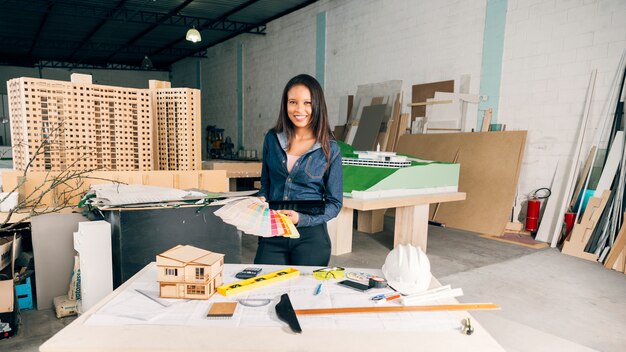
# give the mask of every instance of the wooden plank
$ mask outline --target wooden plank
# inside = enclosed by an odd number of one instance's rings
[[[451,193],[435,194],[411,196],[387,198],[367,199],[357,199],[347,197],[343,199],[343,207],[358,210],[369,210],[393,208],[416,205],[417,204],[428,204],[440,202],[451,202],[465,200],[466,194],[462,192],[455,192]]]
[[[489,126],[491,122],[493,111],[493,110],[494,109],[490,108],[486,110],[483,117],[483,121],[481,129],[481,132],[488,132],[489,130]]]
[[[353,224],[353,209],[343,207],[336,218],[331,220],[327,223],[329,236],[331,241],[331,255],[339,255],[352,252]]]
[[[425,204],[421,204],[415,206],[397,207],[395,214],[394,241],[394,247],[401,244],[410,244],[420,248],[425,252],[427,252],[428,215],[429,205]]]
[[[368,313],[402,312],[411,311],[458,311],[481,310],[498,310],[501,308],[497,305],[492,303],[467,303],[463,304],[432,305],[410,306],[399,306],[373,307],[358,307],[336,308],[325,308],[303,309],[295,310],[296,315],[309,315],[332,314]]]
[[[384,225],[384,216],[386,209],[378,209],[380,210],[362,211],[358,211],[357,222],[357,231],[365,233],[377,233],[383,231]]]
[[[384,104],[384,97],[375,97],[371,99],[371,104],[369,105],[379,105]]]
[[[576,223],[570,235],[570,238],[565,240],[561,253],[592,261],[596,261],[598,256],[593,253],[588,253],[584,250],[592,234],[594,229],[598,222],[599,218],[607,203],[610,196],[610,191],[606,190],[602,195],[603,198],[591,197],[588,202],[584,213],[579,223]]]
[[[397,126],[397,129],[396,134],[393,139],[393,143],[390,147],[390,151],[396,151],[397,146],[399,138],[403,135],[407,133],[408,123],[410,116],[408,113],[404,113],[400,115],[399,122]]]
[[[407,135],[402,136],[396,149],[398,153],[408,154],[424,159],[451,162],[459,150],[458,162],[460,166],[459,191],[467,193],[467,200],[463,202],[441,204],[438,211],[436,221],[444,223],[449,227],[458,228],[480,233],[495,235],[501,234],[510,218],[510,210],[514,203],[527,133],[526,131],[508,131],[504,132],[491,132]]]
[[[412,94],[411,103],[419,103],[426,102],[430,98],[434,97],[435,92],[454,92],[454,80],[444,81],[434,82],[422,84],[417,84],[412,86]],[[411,112],[410,116],[412,122],[417,117],[425,117],[425,105],[417,106],[411,107]]]
[[[626,213],[624,213],[624,221],[622,222],[622,226],[612,246],[605,262],[604,266],[608,269],[612,268],[617,260],[618,256],[625,250],[626,244]]]
[[[626,251],[623,250],[618,256],[617,260],[616,260],[614,265],[610,268],[612,269],[619,272],[623,272],[625,271],[626,257]]]
[[[375,105],[364,107],[362,116],[359,122],[359,126],[353,141],[352,145],[356,150],[365,151],[369,151],[376,150],[376,146],[379,129],[384,118],[384,114],[386,107],[385,103],[379,105]]]
[[[584,138],[587,129],[587,125],[591,103],[594,94],[597,70],[593,70],[591,75],[584,107],[583,111],[583,115],[581,120],[572,162],[571,163],[565,181],[565,190],[563,194],[553,195],[553,197],[559,197],[560,206],[556,220],[561,222],[567,209],[571,195],[574,179],[576,176]],[[551,247],[556,247],[557,243],[560,238],[561,226],[556,226],[551,239]]]
[[[379,141],[381,147],[381,151],[391,151],[391,144],[390,140],[392,135],[394,136],[397,135],[397,128],[401,111],[401,104],[402,94],[398,93],[395,97],[392,109],[391,115],[388,121],[383,122],[385,129]]]
[[[428,100],[428,101],[412,103],[406,105],[410,107],[424,106],[440,104],[449,104],[453,103],[453,100]]]

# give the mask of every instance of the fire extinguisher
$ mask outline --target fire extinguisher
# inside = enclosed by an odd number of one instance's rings
[[[526,230],[534,234],[538,229],[540,217],[541,200],[546,199],[551,195],[551,190],[548,188],[539,188],[533,192],[532,196],[528,199],[527,204],[527,214],[525,226]],[[545,195],[541,196],[538,193],[542,191],[548,192]]]

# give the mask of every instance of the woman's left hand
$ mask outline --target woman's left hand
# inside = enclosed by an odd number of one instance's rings
[[[294,225],[297,225],[299,221],[299,213],[295,212],[297,211],[289,210],[279,210],[279,213],[281,213],[285,215],[290,218]]]

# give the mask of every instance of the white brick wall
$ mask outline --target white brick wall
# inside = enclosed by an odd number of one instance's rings
[[[396,79],[403,79],[404,103],[410,101],[411,84],[459,78],[464,73],[472,76],[470,92],[478,92],[479,85],[486,0],[477,1],[447,0],[438,1],[414,0],[350,0],[338,1],[322,0],[304,9],[269,23],[266,36],[240,36],[210,49],[202,67],[203,126],[209,122],[223,127],[236,144],[236,44],[244,44],[244,146],[261,150],[263,133],[274,124],[278,115],[281,91],[287,80],[297,73],[315,74],[315,44],[316,14],[327,11],[327,33],[325,91],[332,125],[336,122],[340,96],[355,93],[357,85]],[[590,123],[595,127],[600,117],[605,115],[609,91],[621,56],[626,46],[626,0],[508,0],[498,121],[507,124],[507,130],[529,130],[519,186],[520,200],[537,188],[549,186],[556,163],[559,159],[571,157],[591,70],[599,69]],[[186,64],[186,60],[174,66],[174,83],[181,71],[195,70],[195,64]]]
[[[210,122],[225,128],[225,135],[231,136],[236,146],[236,44],[244,43],[244,147],[261,151],[264,133],[275,124],[279,109],[281,93],[285,83],[293,76],[300,73],[315,74],[315,48],[316,14],[327,11],[326,77],[325,90],[331,124],[336,124],[340,96],[355,93],[357,85],[397,79],[403,80],[404,102],[410,102],[412,84],[442,80],[459,79],[462,74],[472,74],[471,91],[478,91],[484,21],[484,2],[453,1],[368,0],[322,1],[268,24],[266,36],[243,35],[209,49],[208,57],[202,67],[203,126]],[[173,82],[177,81],[177,75],[188,75],[193,65],[184,60],[173,67]]]
[[[520,179],[518,200],[522,201],[530,193],[539,187],[549,187],[557,161],[570,162],[573,155],[574,145],[581,119],[591,71],[596,68],[598,72],[590,118],[590,124],[582,157],[584,162],[599,119],[605,117],[612,82],[621,56],[626,44],[626,2],[618,0],[565,1],[561,0],[539,2],[525,0],[509,1],[506,28],[498,122],[507,123],[507,129],[528,129],[528,137]]]

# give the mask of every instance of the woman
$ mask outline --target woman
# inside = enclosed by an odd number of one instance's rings
[[[255,259],[255,264],[327,266],[330,259],[331,244],[325,223],[336,216],[342,207],[342,167],[339,146],[333,138],[329,125],[326,105],[322,88],[315,78],[305,74],[291,78],[283,90],[280,113],[275,127],[266,134],[264,141],[261,186],[258,196],[263,200],[275,201],[280,200],[325,200],[324,213],[320,215],[303,214],[292,210],[283,210],[282,213],[288,216],[297,227],[301,238],[294,239],[283,237],[260,238]]]

